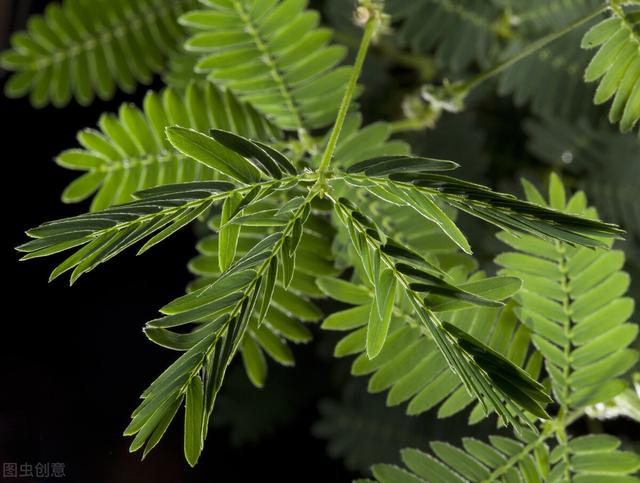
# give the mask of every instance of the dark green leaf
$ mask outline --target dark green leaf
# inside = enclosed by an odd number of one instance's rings
[[[381,351],[387,336],[394,306],[397,283],[395,272],[391,269],[385,269],[381,271],[378,281],[375,285],[375,303],[371,306],[370,318],[367,333],[367,342],[366,347],[368,359],[373,359]]]
[[[214,139],[226,147],[246,158],[257,160],[257,167],[263,171],[267,175],[278,180],[282,178],[282,172],[277,163],[272,156],[259,146],[246,138],[237,135],[231,132],[218,129],[210,129],[210,134]]]
[[[184,452],[186,460],[192,467],[196,465],[203,447],[204,404],[204,398],[203,383],[199,376],[195,376],[191,380],[187,388],[185,407],[184,440]]]
[[[175,148],[182,153],[224,174],[244,183],[256,183],[260,178],[259,171],[246,159],[223,146],[218,142],[210,137],[193,130],[176,126],[168,127],[166,131],[168,139]]]
[[[363,161],[355,164],[346,170],[349,173],[356,173],[364,171],[367,176],[382,176],[399,172],[441,171],[452,170],[460,166],[456,163],[451,161],[429,158],[401,156],[384,156]]]

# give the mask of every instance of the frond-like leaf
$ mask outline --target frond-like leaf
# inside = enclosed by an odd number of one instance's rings
[[[379,483],[388,483],[409,482],[413,483],[437,481],[442,482],[459,482],[502,481],[506,482],[525,481],[557,481],[545,479],[550,472],[550,452],[545,442],[546,436],[525,432],[517,439],[496,435],[490,436],[487,443],[474,438],[463,438],[463,447],[459,448],[446,442],[434,441],[430,443],[432,454],[408,447],[401,451],[401,457],[406,469],[393,465],[379,464],[372,467],[373,475]]]
[[[578,408],[610,400],[624,389],[626,384],[618,378],[637,362],[639,353],[627,347],[636,339],[638,327],[627,322],[633,311],[633,300],[623,297],[629,285],[629,276],[621,271],[624,261],[624,254],[619,250],[606,251],[570,246],[564,243],[543,241],[526,234],[517,238],[505,232],[499,234],[499,238],[518,251],[503,253],[496,258],[496,263],[503,267],[502,274],[516,276],[523,280],[523,288],[516,297],[522,306],[515,310],[519,319],[533,334],[532,341],[543,355],[557,401],[567,407]],[[587,208],[584,194],[579,192],[566,202],[564,188],[558,178],[553,176],[550,185],[550,205],[554,208],[596,219],[595,210]],[[536,188],[529,187],[530,194]]]
[[[71,277],[72,283],[82,274],[91,270],[100,264],[115,256],[128,247],[146,238],[151,237],[140,251],[144,251],[200,216],[216,201],[221,201],[235,193],[242,193],[250,188],[237,188],[231,183],[214,181],[168,185],[136,193],[138,201],[96,212],[45,223],[28,231],[28,235],[34,239],[20,246],[17,250],[28,253],[23,259],[46,256],[79,247],[76,251],[51,273],[52,280],[70,269],[74,269]]]
[[[347,199],[336,200],[337,215],[348,229],[353,246],[361,260],[364,274],[372,286],[376,286],[384,269],[391,271],[402,294],[411,308],[417,325],[429,336],[450,367],[454,369],[468,391],[482,403],[486,411],[491,406],[504,421],[519,427],[518,416],[525,420],[524,416],[513,401],[540,417],[547,417],[539,403],[548,399],[541,386],[523,371],[498,353],[487,348],[483,343],[452,325],[441,321],[431,308],[428,300],[423,298],[425,293],[452,299],[463,299],[479,305],[499,305],[481,296],[468,293],[450,284],[443,279],[441,272],[416,253],[388,238],[382,243],[376,224],[358,211]],[[366,341],[374,318],[368,316],[368,326],[362,331]],[[370,306],[371,314],[378,310],[376,298],[381,296],[377,292]],[[503,391],[509,394],[506,398]]]
[[[307,0],[257,1],[245,2],[238,0],[225,2],[205,1],[207,9],[191,11],[180,18],[180,23],[195,30],[195,34],[185,44],[187,50],[200,53],[201,57],[195,66],[196,72],[207,73],[208,79],[219,85],[228,87],[244,101],[249,103],[283,129],[318,128],[326,126],[333,121],[344,92],[343,88],[351,72],[351,67],[335,68],[347,54],[344,46],[328,45],[333,32],[324,28],[318,28],[319,13],[305,9]]]
[[[620,131],[626,132],[632,129],[640,118],[640,35],[638,31],[640,24],[640,8],[636,6],[630,6],[625,10],[620,4],[616,4],[612,7],[613,15],[594,26],[583,37],[581,46],[586,49],[598,48],[598,50],[585,70],[584,77],[585,81],[589,82],[600,81],[593,100],[597,104],[601,104],[613,99],[609,114],[610,123],[620,123]]]
[[[5,93],[9,98],[30,94],[31,103],[38,108],[50,103],[58,107],[68,104],[72,97],[82,105],[90,104],[96,95],[102,99],[112,99],[117,86],[125,92],[133,92],[137,83],[150,84],[154,74],[163,71],[168,53],[178,49],[185,36],[184,30],[177,22],[178,17],[196,5],[196,0],[65,0],[63,4],[52,3],[47,6],[44,15],[30,17],[27,31],[14,34],[11,40],[12,48],[0,55],[0,66],[16,72],[5,85]]]
[[[328,330],[349,331],[336,345],[335,356],[357,355],[351,367],[352,375],[370,375],[368,390],[375,393],[388,390],[387,405],[392,406],[407,402],[407,414],[418,415],[438,406],[438,417],[443,418],[453,416],[468,407],[475,400],[465,389],[457,375],[451,371],[444,356],[439,352],[433,340],[417,325],[411,308],[405,303],[396,304],[390,330],[381,352],[375,358],[369,358],[365,352],[367,326],[374,296],[364,285],[329,279],[319,279],[320,286],[328,296],[356,306],[328,315],[321,327]],[[462,329],[522,367],[534,378],[538,377],[541,366],[540,354],[530,354],[529,330],[519,325],[512,308],[482,308],[471,305],[456,306],[451,300],[436,296],[428,296],[427,300],[442,320]],[[516,292],[520,284],[514,279],[487,278],[479,271],[467,281],[459,283],[459,287],[472,286],[479,288],[501,285],[503,292],[492,296],[499,301]],[[479,403],[470,414],[470,421],[474,423],[487,416]]]
[[[62,167],[86,172],[68,186],[61,197],[66,202],[79,202],[95,193],[91,206],[92,211],[131,201],[133,192],[166,184],[217,179],[215,170],[184,155],[170,144],[166,138],[165,129],[173,124],[207,133],[210,128],[232,130],[240,135],[260,140],[269,140],[280,135],[278,129],[252,108],[241,103],[229,92],[218,91],[211,83],[192,83],[188,85],[184,96],[169,88],[159,93],[149,92],[144,99],[142,110],[128,104],[121,105],[118,116],[104,113],[99,122],[99,130],[87,129],[79,132],[77,138],[83,148],[64,151],[55,159]]]
[[[425,53],[435,50],[435,56],[439,64],[445,66],[453,71],[458,72],[469,66],[474,60],[484,66],[497,52],[501,24],[500,19],[501,9],[492,2],[480,2],[472,0],[455,1],[447,0],[417,0],[409,2],[402,0],[387,0],[386,7],[393,19],[403,22],[394,37],[402,44],[408,46],[416,52]]]
[[[543,33],[560,29],[569,25],[603,3],[598,0],[547,0],[543,2],[532,2],[529,0],[494,0],[494,3],[499,3],[504,7],[510,9],[514,20],[518,22],[517,27],[525,33],[537,36]]]
[[[257,302],[261,309],[250,321],[248,331],[240,347],[243,361],[248,377],[255,386],[262,387],[267,376],[267,367],[265,355],[282,365],[294,365],[293,353],[287,343],[308,343],[311,339],[311,333],[304,323],[319,320],[321,312],[311,299],[322,297],[322,292],[315,286],[315,278],[319,276],[329,276],[337,273],[330,258],[333,229],[324,218],[312,213],[304,228],[304,232],[296,252],[296,263],[290,286],[286,290],[279,274],[280,270],[276,264],[269,271],[273,285],[270,291],[267,279]],[[219,266],[220,240],[219,232],[204,237],[197,245],[199,255],[190,261],[189,268],[198,278],[189,285],[189,292],[196,291],[212,283],[221,275]],[[243,225],[237,243],[236,257],[242,258],[264,235],[264,227]],[[215,231],[219,230],[218,218],[212,218],[209,223],[210,228]],[[256,206],[257,210],[266,206]]]
[[[575,182],[576,186],[584,190],[598,208],[604,218],[617,222],[638,239],[640,238],[640,199],[637,195],[635,180],[640,179],[640,143],[636,137],[620,133],[608,124],[595,128],[583,120],[571,123],[560,119],[545,118],[538,121],[529,120],[525,124],[525,129],[529,136],[528,150],[539,159],[576,177]],[[633,254],[627,250],[627,256]]]
[[[528,481],[546,481],[550,482],[567,481],[592,482],[606,481],[635,482],[639,480],[634,475],[640,468],[640,456],[634,453],[619,450],[620,440],[607,434],[588,435],[570,439],[566,445],[558,445],[550,449],[553,433],[548,430],[538,435],[525,431],[516,439],[497,435],[489,436],[489,442],[484,442],[474,438],[463,438],[461,448],[439,441],[430,442],[431,454],[410,447],[401,451],[401,457],[406,468],[385,464],[374,465],[371,470],[377,482],[384,483],[408,482],[413,483],[437,481],[443,482],[475,482],[496,481],[505,482]]]
[[[391,458],[399,460],[396,456],[399,450],[405,447],[422,447],[426,442],[426,435],[432,436],[434,429],[427,418],[408,418],[401,408],[387,408],[379,396],[368,394],[361,386],[360,381],[351,379],[345,383],[340,399],[321,399],[318,405],[320,417],[312,426],[313,435],[326,441],[327,452],[332,458],[341,459],[349,470],[367,472],[370,466],[381,461],[389,462]]]
[[[55,269],[50,277],[54,278],[74,267],[71,278],[72,282],[82,274],[114,256],[135,243],[154,234],[139,251],[145,251],[204,214],[217,201],[223,201],[232,196],[243,195],[252,201],[260,190],[263,198],[272,194],[281,187],[292,188],[302,179],[297,175],[283,176],[281,170],[277,179],[270,177],[271,173],[259,159],[269,157],[274,164],[282,163],[285,169],[293,170],[292,166],[281,153],[260,143],[254,143],[225,131],[213,130],[212,134],[224,140],[231,136],[250,144],[261,155],[246,157],[231,150],[215,139],[191,129],[172,127],[167,129],[169,140],[177,151],[212,169],[220,176],[237,181],[239,185],[224,181],[204,181],[160,186],[137,192],[138,201],[109,208],[101,211],[45,223],[27,232],[33,240],[17,248],[27,254],[24,259],[45,256],[81,246],[76,252]]]
[[[387,405],[394,406],[408,401],[407,413],[419,415],[440,404],[439,417],[447,417],[458,413],[473,401],[455,374],[449,370],[446,360],[436,349],[434,342],[416,324],[413,309],[404,298],[397,298],[389,334],[380,354],[371,360],[364,353],[368,320],[375,294],[360,275],[360,261],[356,254],[353,263],[357,269],[352,282],[329,278],[320,278],[317,282],[325,294],[353,307],[329,315],[322,324],[323,329],[349,332],[335,347],[335,356],[358,355],[352,365],[352,375],[371,375],[368,390],[375,393],[388,390]],[[505,299],[517,291],[520,285],[518,280],[511,277],[486,278],[482,272],[477,272],[474,258],[459,253],[459,249],[435,223],[428,221],[416,223],[415,216],[405,208],[377,202],[369,198],[360,205],[369,207],[380,223],[417,253],[425,253],[431,264],[445,271],[444,276],[462,290],[469,290],[487,299],[498,301]],[[468,332],[528,371],[536,379],[541,365],[539,354],[529,356],[529,334],[526,328],[518,326],[511,306],[504,309],[478,306],[467,300],[434,294],[427,296],[425,302],[444,321],[455,325]],[[485,415],[479,403],[471,414],[474,423]],[[345,249],[338,244],[337,251],[342,253]]]
[[[145,332],[151,340],[164,346],[185,351],[175,362],[156,379],[142,395],[143,401],[133,413],[131,422],[125,431],[125,435],[135,436],[129,450],[136,451],[144,446],[144,454],[151,450],[160,438],[148,437],[158,430],[158,416],[168,404],[181,404],[186,394],[185,427],[185,457],[193,467],[202,450],[215,400],[222,383],[227,368],[239,347],[247,328],[257,300],[265,270],[282,246],[283,232],[278,232],[264,239],[213,283],[196,292],[180,298],[162,309],[164,316],[146,324]],[[175,332],[170,328],[191,326],[192,330],[188,332]],[[196,408],[189,410],[190,400],[194,383],[197,389],[191,399]]]
[[[511,195],[495,192],[484,186],[433,172],[453,169],[457,165],[449,161],[426,158],[406,158],[396,158],[367,160],[352,166],[347,170],[349,174],[344,178],[348,183],[365,188],[375,195],[383,193],[397,204],[423,208],[425,217],[438,219],[442,229],[454,238],[459,236],[446,228],[450,225],[442,215],[427,207],[434,207],[434,200],[438,199],[447,204],[512,232],[529,233],[549,239],[559,239],[572,244],[599,247],[606,246],[598,237],[619,237],[624,232],[614,225],[603,223],[599,221],[575,217],[560,211],[539,206],[530,202],[522,201]]]
[[[262,348],[276,355],[286,350],[275,331],[267,330],[257,318],[262,311],[262,297],[272,297],[278,302],[312,311],[315,318],[320,315],[314,305],[302,298],[289,299],[287,295],[274,294],[271,288],[263,289],[271,284],[273,267],[279,262],[284,265],[284,259],[296,256],[296,245],[291,242],[296,232],[296,226],[305,224],[310,214],[311,194],[294,208],[283,213],[287,218],[280,230],[260,239],[213,281],[175,300],[161,309],[163,316],[147,323],[144,331],[150,339],[159,344],[177,350],[186,351],[162,374],[151,385],[142,395],[143,401],[132,415],[132,420],[124,434],[135,436],[130,449],[134,451],[145,445],[145,454],[157,443],[157,439],[149,438],[157,429],[158,411],[177,400],[179,406],[186,393],[185,456],[190,464],[195,464],[202,450],[214,404],[228,367],[238,350],[242,350],[244,363],[252,378],[259,384],[262,379],[261,349],[254,341],[259,340]],[[189,412],[189,398],[195,380],[196,389],[202,384],[202,397],[195,397],[201,407],[191,412],[200,416],[194,425]],[[180,332],[175,331],[176,326],[184,330]],[[267,320],[275,320],[267,313]],[[184,327],[192,329],[185,332]]]
[[[410,447],[401,451],[402,460],[406,468],[385,464],[379,464],[372,467],[373,476],[379,483],[464,482],[498,481],[505,482],[528,481],[564,481],[597,482],[603,481],[636,482],[638,478],[632,475],[640,469],[640,456],[634,453],[617,450],[621,443],[617,438],[607,435],[590,435],[571,439],[566,447],[558,446],[550,450],[547,443],[551,435],[547,433],[536,435],[526,431],[518,440],[497,435],[489,436],[489,443],[473,438],[463,438],[462,449],[445,442],[434,441],[430,443],[432,453],[426,453]]]

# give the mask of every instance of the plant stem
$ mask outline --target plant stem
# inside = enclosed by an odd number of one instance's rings
[[[495,76],[508,68],[512,65],[534,53],[547,45],[553,41],[561,37],[604,12],[609,6],[606,4],[600,6],[591,12],[573,22],[562,29],[537,40],[527,46],[512,57],[473,77],[460,85],[460,89],[464,92],[468,92],[481,83]]]
[[[421,82],[429,82],[435,77],[437,70],[433,59],[429,56],[406,51],[397,47],[391,42],[382,39],[372,47],[373,52],[379,55],[389,62],[401,65],[414,70],[418,73]],[[353,36],[342,32],[335,32],[335,40],[342,44],[353,48],[357,48],[359,44],[359,40]]]
[[[330,137],[320,163],[319,170],[320,176],[319,180],[323,180],[324,174],[328,169],[337,144],[338,139],[346,117],[355,89],[366,55],[367,51],[373,35],[378,27],[379,19],[379,13],[371,10],[371,17],[367,20],[356,58],[351,77],[350,78],[335,121]]]

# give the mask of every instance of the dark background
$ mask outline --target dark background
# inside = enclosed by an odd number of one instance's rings
[[[147,88],[141,86],[133,96],[119,94],[110,102],[97,101],[86,109],[71,103],[64,111],[50,107],[35,111],[26,98],[11,101],[0,95],[1,136],[3,173],[4,226],[10,227],[2,235],[2,291],[3,309],[0,356],[3,377],[0,395],[0,463],[65,463],[66,482],[166,482],[249,481],[259,477],[275,478],[279,481],[346,481],[355,475],[347,473],[340,462],[327,457],[324,441],[311,436],[310,424],[318,418],[317,398],[330,390],[319,362],[309,354],[309,348],[296,348],[297,368],[288,370],[284,377],[301,378],[303,374],[316,379],[316,394],[303,394],[294,414],[286,414],[287,421],[256,442],[234,448],[227,428],[212,428],[197,468],[188,468],[182,453],[182,413],[178,415],[163,440],[142,463],[140,455],[127,452],[131,439],[121,436],[140,394],[176,355],[147,341],[141,330],[144,322],[156,316],[156,308],[182,293],[190,277],[185,264],[195,253],[192,233],[183,231],[140,258],[126,253],[78,281],[71,289],[62,278],[50,284],[46,280],[56,260],[43,259],[22,264],[14,247],[27,240],[23,231],[42,222],[86,211],[86,205],[64,205],[59,199],[62,188],[74,178],[74,174],[55,165],[52,158],[61,151],[76,145],[76,131],[95,124],[101,112],[114,112],[123,101],[140,99]],[[0,47],[6,48],[9,32],[22,29],[29,13],[41,11],[46,2],[0,0]],[[259,391],[243,386],[244,410],[262,411]],[[44,480],[24,477],[13,480],[23,483]]]

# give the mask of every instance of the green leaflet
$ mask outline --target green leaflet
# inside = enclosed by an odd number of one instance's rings
[[[277,278],[278,266],[278,262],[275,258],[271,261],[266,277],[266,282],[264,286],[264,291],[262,298],[261,306],[257,324],[259,326],[262,322],[266,315],[272,299],[274,291]]]
[[[235,257],[238,239],[242,225],[226,225],[226,224],[242,201],[242,197],[237,194],[226,199],[223,204],[220,222],[221,226],[219,233],[218,256],[220,271],[225,272],[227,268],[231,265]]]
[[[184,450],[185,457],[191,466],[195,466],[202,450],[203,442],[204,408],[204,401],[203,384],[201,378],[197,376],[190,381],[186,392],[185,413]]]
[[[267,374],[267,367],[265,358],[256,341],[251,337],[244,337],[241,349],[242,358],[246,373],[254,386],[259,387],[263,387]]]
[[[486,300],[500,301],[508,298],[516,294],[522,286],[520,279],[513,277],[505,277],[497,276],[459,284],[457,288],[476,295]],[[427,297],[428,304],[434,311],[441,312],[456,310],[467,308],[474,303],[466,300],[447,298],[435,295]]]
[[[398,172],[425,171],[445,171],[455,169],[460,166],[453,161],[405,156],[385,156],[366,160],[355,164],[346,171],[350,173],[364,172],[366,176],[379,176],[386,175]]]
[[[295,251],[293,248],[292,242],[290,237],[287,237],[285,240],[283,253],[279,259],[282,267],[282,283],[285,289],[289,287],[292,281],[295,269],[295,262],[296,256]]]
[[[413,208],[430,221],[435,222],[443,231],[450,238],[466,253],[471,254],[472,252],[469,244],[465,237],[455,224],[443,210],[439,207],[429,195],[425,195],[421,193],[412,193],[410,197]]]
[[[174,147],[185,155],[190,157],[201,163],[243,183],[254,183],[260,179],[259,171],[250,163],[246,159],[231,151],[210,137],[202,134],[194,130],[178,127],[170,127],[166,129],[167,137]]]
[[[337,213],[347,229],[354,248],[362,262],[361,266],[367,278],[376,290],[376,298],[371,306],[371,313],[364,346],[368,356],[382,353],[378,352],[378,345],[374,346],[376,353],[371,350],[371,344],[376,342],[383,330],[374,324],[376,338],[372,337],[371,324],[376,321],[373,317],[378,310],[378,304],[380,287],[385,285],[380,278],[384,266],[403,287],[404,294],[410,303],[411,311],[418,319],[419,323],[431,336],[448,365],[455,369],[467,389],[485,404],[489,401],[501,418],[517,426],[515,415],[521,414],[512,406],[513,400],[522,407],[532,410],[536,414],[546,418],[546,414],[536,401],[549,401],[541,386],[533,382],[524,372],[513,370],[503,378],[503,374],[496,368],[496,362],[502,357],[494,354],[482,343],[470,337],[462,337],[464,331],[457,331],[458,344],[454,345],[444,331],[448,326],[442,324],[417,295],[423,284],[409,284],[405,274],[411,267],[401,272],[391,257],[401,257],[413,262],[425,262],[419,255],[395,242],[386,244],[380,253],[380,241],[376,239],[376,231],[374,222],[355,210],[354,205],[347,200],[340,199],[336,204]],[[478,365],[485,370],[481,377],[475,376],[469,360],[473,357]],[[336,354],[346,354],[364,350],[357,345],[348,349],[336,347]],[[441,281],[433,275],[417,270],[421,274],[431,280]],[[389,355],[394,355],[394,349],[389,349]],[[502,402],[506,396],[506,405]]]
[[[359,305],[364,303],[368,303],[370,299],[370,293],[366,288],[340,279],[324,277],[315,281],[324,294],[335,300],[351,304]]]
[[[283,170],[291,174],[297,174],[296,169],[287,158],[273,149],[267,146],[256,143],[230,132],[217,129],[212,129],[209,134],[219,142],[230,149],[250,159],[255,159],[259,168],[267,175],[273,178],[278,179],[282,178]]]
[[[388,331],[395,300],[397,283],[392,269],[384,269],[380,274],[375,287],[375,302],[371,307],[367,335],[367,355],[371,359],[378,355],[383,346]]]

